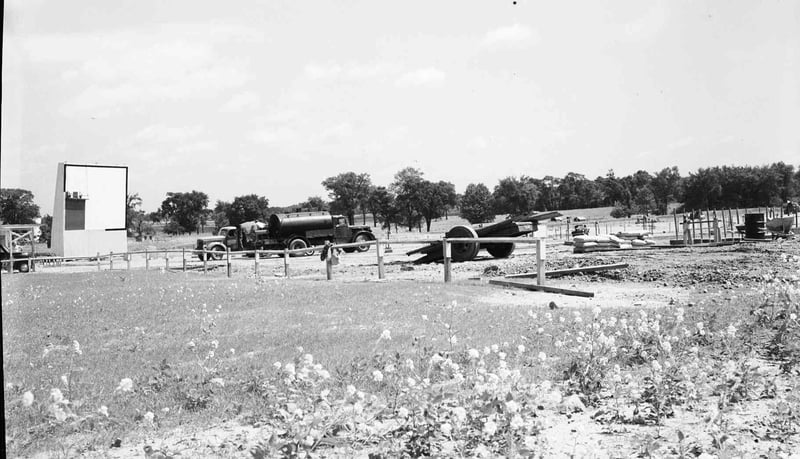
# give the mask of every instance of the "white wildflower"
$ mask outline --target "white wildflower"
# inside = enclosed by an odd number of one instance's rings
[[[23,394],[22,399],[22,403],[24,407],[29,407],[33,404],[34,400],[34,396],[32,392],[31,391],[27,391]]]

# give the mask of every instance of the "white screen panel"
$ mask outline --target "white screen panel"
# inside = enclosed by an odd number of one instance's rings
[[[79,192],[85,199],[85,230],[96,230],[121,229],[125,228],[127,182],[127,169],[123,167],[114,167],[67,165],[65,169],[65,192]]]

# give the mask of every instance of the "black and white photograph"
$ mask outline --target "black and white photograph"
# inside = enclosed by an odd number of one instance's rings
[[[793,0],[407,0],[214,1],[210,0],[8,0],[3,3],[0,180],[0,255],[5,451],[8,458],[704,458],[800,458],[800,2]]]

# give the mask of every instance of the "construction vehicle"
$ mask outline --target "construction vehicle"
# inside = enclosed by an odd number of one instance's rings
[[[574,226],[573,230],[571,231],[571,235],[574,237],[584,235],[588,235],[590,232],[589,227],[585,224],[579,224]]]
[[[28,259],[30,257],[29,253],[13,251],[6,247],[5,244],[0,243],[0,258],[2,265],[2,270],[9,269],[9,273],[15,270],[21,273],[27,273],[30,269],[30,263]],[[13,265],[9,266],[12,262],[13,259]]]
[[[497,223],[485,225],[479,225],[475,227],[460,225],[452,227],[445,235],[446,238],[481,238],[504,237],[518,237],[528,235],[537,231],[539,222],[561,216],[560,212],[550,211],[524,216],[513,216]],[[460,242],[451,244],[452,260],[458,262],[474,260],[481,249],[485,249],[493,258],[508,258],[515,250],[515,243],[485,243]],[[405,253],[408,255],[423,254],[424,256],[413,261],[416,264],[437,262],[443,259],[442,242],[437,241]]]
[[[369,226],[350,226],[347,222],[347,218],[341,215],[330,215],[282,216],[272,214],[268,223],[254,221],[246,222],[236,226],[227,226],[220,228],[217,235],[198,239],[195,248],[200,251],[205,250],[209,259],[221,259],[226,250],[237,251],[270,250],[296,250],[309,249],[305,252],[291,254],[291,256],[314,254],[314,246],[321,246],[328,241],[340,244],[373,241],[375,238]],[[369,251],[369,245],[344,248],[345,253]],[[200,260],[204,258],[204,253],[197,253]]]

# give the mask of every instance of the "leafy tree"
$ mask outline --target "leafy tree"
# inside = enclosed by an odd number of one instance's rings
[[[495,212],[501,214],[505,213],[516,216],[529,215],[533,210],[538,197],[538,190],[533,180],[529,177],[523,175],[519,178],[513,177],[507,177],[500,180],[493,193]]]
[[[202,221],[207,215],[206,209],[209,199],[206,193],[192,190],[191,192],[167,192],[167,198],[161,203],[161,215],[170,220],[165,229],[169,228],[173,234],[196,231],[199,231]]]
[[[595,181],[602,195],[601,204],[607,206],[625,206],[630,205],[632,197],[630,192],[625,185],[622,179],[616,177],[613,169],[610,169],[605,177],[598,177]]]
[[[328,204],[322,197],[316,196],[309,197],[303,204],[302,207],[314,210],[322,211],[328,209]]]
[[[134,219],[139,212],[143,201],[137,192],[132,194],[126,194],[126,229],[128,238],[133,234]]]
[[[229,217],[228,217],[231,212],[231,203],[227,201],[217,200],[214,208],[212,212],[212,218],[215,224],[215,230],[220,230],[218,229],[229,224]]]
[[[249,221],[257,220],[265,222],[269,219],[269,202],[267,198],[253,194],[235,197],[229,208],[227,214],[229,225],[238,225],[244,222]]]
[[[566,209],[593,207],[597,206],[602,200],[602,193],[596,183],[587,179],[584,175],[570,172],[561,181],[558,187],[558,191],[561,199],[561,208]]]
[[[560,197],[558,190],[561,179],[559,178],[547,175],[541,180],[541,184],[539,188],[540,193],[539,202],[539,207],[548,210],[553,210],[560,207]]]
[[[368,201],[368,205],[376,222],[380,222],[383,228],[389,229],[392,224],[396,224],[398,219],[398,210],[395,204],[395,196],[389,189],[383,186],[374,187],[370,195]]]
[[[28,190],[12,188],[2,188],[0,191],[0,222],[7,224],[32,224],[36,218],[40,216],[40,211],[39,206],[34,203],[34,196],[32,192]]]
[[[677,166],[669,168],[665,168],[658,172],[652,180],[650,186],[655,204],[658,213],[663,215],[667,213],[667,207],[670,201],[676,197],[679,193],[679,186],[681,179]]]
[[[347,216],[350,224],[354,225],[355,212],[357,208],[365,206],[369,196],[369,191],[372,185],[370,177],[368,173],[357,174],[354,172],[346,172],[333,177],[329,177],[322,182],[322,185],[329,191],[329,195],[332,200],[331,205],[331,210]]]
[[[425,180],[422,180],[419,191],[420,199],[418,209],[419,213],[425,220],[427,232],[430,232],[430,227],[433,219],[443,217],[447,211],[448,207],[454,202],[456,197],[455,186],[451,183],[443,181],[436,183]]]
[[[691,209],[695,209],[714,208],[721,200],[723,188],[720,182],[720,174],[719,168],[700,168],[695,174],[690,173],[686,181],[684,189],[685,190],[684,207]]]
[[[401,222],[408,226],[409,231],[413,230],[414,226],[418,225],[422,218],[420,211],[423,197],[422,190],[422,185],[424,181],[422,172],[418,169],[411,167],[407,167],[396,173],[391,188],[396,193],[396,204]]]
[[[470,183],[467,187],[460,200],[460,216],[464,218],[472,224],[492,221],[495,215],[493,209],[492,195],[484,184],[481,183],[475,184]]]
[[[49,248],[51,244],[52,232],[52,224],[53,218],[50,214],[45,214],[42,218],[40,226],[40,231],[39,242],[46,243],[48,248]]]
[[[138,211],[132,218],[132,224],[131,229],[138,241],[145,237],[151,237],[156,234],[152,222],[148,219],[148,214],[143,211]]]
[[[649,187],[643,186],[636,191],[634,198],[634,208],[638,213],[645,214],[649,214],[653,210],[656,205],[654,196],[652,192]]]

